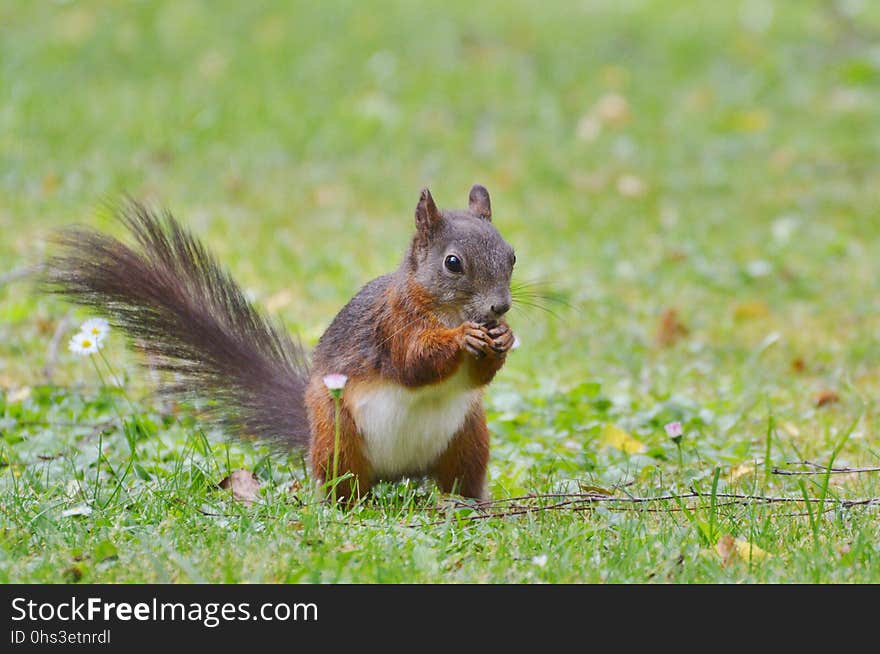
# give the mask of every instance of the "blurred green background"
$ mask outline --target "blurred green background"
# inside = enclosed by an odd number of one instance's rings
[[[524,306],[509,318],[522,343],[488,393],[493,433],[493,493],[535,488],[529,474],[558,470],[612,484],[641,469],[668,474],[676,453],[661,430],[665,420],[684,420],[697,476],[763,456],[768,413],[777,418],[774,462],[810,457],[826,462],[839,436],[855,425],[841,455],[848,464],[877,464],[876,398],[880,389],[880,113],[880,2],[849,0],[699,2],[623,0],[567,2],[5,2],[0,5],[0,378],[8,408],[43,381],[49,341],[69,307],[35,293],[31,279],[17,274],[42,260],[53,228],[75,222],[120,232],[103,204],[125,193],[168,208],[201,235],[253,297],[312,345],[335,314],[363,283],[396,267],[410,236],[419,189],[428,184],[441,207],[464,207],[470,186],[479,181],[491,191],[495,223],[517,250],[517,280],[539,283],[551,313]],[[98,384],[90,368],[64,350],[65,335],[51,381],[93,394]],[[654,448],[638,461],[599,446],[603,425],[612,421]],[[150,385],[118,342],[105,352],[145,397]],[[24,464],[55,441],[51,433],[17,448]],[[854,558],[871,559],[870,536]],[[875,491],[863,485],[842,490],[858,496]]]
[[[484,183],[492,193],[496,224],[518,251],[518,280],[538,281],[573,308],[547,301],[556,316],[532,309],[511,317],[525,345],[502,377],[525,388],[545,379],[570,383],[592,378],[680,387],[707,401],[754,390],[796,403],[825,387],[849,384],[863,397],[877,390],[880,229],[878,223],[880,127],[877,112],[880,83],[880,6],[865,2],[746,2],[652,2],[433,3],[5,2],[0,7],[0,261],[0,275],[39,261],[52,228],[73,222],[116,229],[101,203],[127,193],[167,207],[201,234],[252,294],[312,343],[361,283],[396,266],[411,233],[413,208],[421,185],[429,185],[441,206],[463,206],[471,183]],[[0,381],[5,388],[38,382],[46,342],[64,308],[36,297],[25,279],[0,287]],[[672,308],[689,334],[672,348],[658,346],[661,315]],[[57,380],[72,379],[63,357]]]

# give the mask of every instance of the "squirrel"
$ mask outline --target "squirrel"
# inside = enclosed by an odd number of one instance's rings
[[[367,494],[377,481],[431,476],[443,492],[479,499],[487,499],[487,468],[491,442],[481,397],[516,341],[504,317],[512,305],[510,283],[516,254],[493,225],[489,193],[482,185],[471,187],[467,210],[439,210],[428,188],[422,190],[415,211],[415,233],[397,270],[369,282],[341,309],[317,343],[310,365],[302,344],[250,302],[220,262],[167,211],[159,214],[130,198],[115,213],[136,241],[135,248],[99,231],[80,227],[65,228],[55,239],[61,250],[48,261],[43,288],[97,311],[128,336],[157,369],[174,373],[175,381],[161,390],[176,397],[208,399],[210,417],[237,432],[307,450],[312,475],[319,484],[336,481],[333,497],[347,504]],[[340,400],[338,449],[336,442],[336,406],[323,378],[332,373],[348,377]]]

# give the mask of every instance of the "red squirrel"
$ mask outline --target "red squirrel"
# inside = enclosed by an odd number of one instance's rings
[[[491,222],[490,195],[482,185],[471,188],[467,211],[438,210],[428,189],[422,190],[415,212],[415,233],[398,269],[368,283],[342,308],[318,342],[310,366],[301,344],[247,300],[230,275],[193,235],[167,213],[158,215],[133,200],[121,207],[117,215],[135,239],[135,247],[91,229],[69,228],[57,238],[62,251],[49,261],[45,280],[48,290],[98,311],[129,336],[157,369],[173,372],[176,382],[162,391],[179,396],[209,399],[211,416],[239,432],[307,449],[313,477],[321,484],[333,477],[334,453],[342,481],[333,495],[349,502],[366,494],[377,481],[416,476],[431,476],[442,491],[480,499],[487,498],[486,480],[490,441],[482,400],[483,391],[500,369],[516,339],[503,318],[512,304],[510,282],[516,254]],[[336,405],[323,380],[328,373],[348,376],[341,399],[339,448],[335,448]]]

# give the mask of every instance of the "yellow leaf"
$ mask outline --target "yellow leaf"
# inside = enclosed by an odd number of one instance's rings
[[[729,481],[734,481],[742,477],[750,474],[754,471],[754,467],[750,464],[744,463],[732,467],[729,474]]]
[[[731,121],[731,127],[736,131],[753,133],[766,131],[770,123],[771,117],[769,112],[763,109],[757,109],[753,110],[740,112],[733,115]]]
[[[603,428],[601,434],[602,440],[608,445],[629,454],[646,452],[647,448],[644,444],[631,436],[626,432],[615,425],[611,424],[606,424]]]
[[[769,315],[770,309],[766,302],[759,300],[753,300],[735,304],[733,308],[733,315],[736,320],[747,320],[763,318]]]
[[[750,557],[752,561],[759,561],[772,556],[771,554],[743,539],[737,539],[734,544],[739,557],[745,561],[749,561]]]
[[[721,559],[724,566],[728,565],[734,558],[738,558],[744,561],[759,561],[771,557],[771,554],[741,538],[735,539],[729,534],[725,534],[720,537],[715,547],[715,551]]]
[[[606,496],[610,496],[614,495],[614,492],[608,489],[598,486],[580,483],[578,484],[580,492],[602,495]]]

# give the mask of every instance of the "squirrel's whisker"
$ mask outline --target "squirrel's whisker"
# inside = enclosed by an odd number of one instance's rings
[[[536,302],[525,300],[515,298],[512,306],[516,307],[516,306],[533,308],[541,310],[557,319],[561,319],[558,313],[546,306]]]

